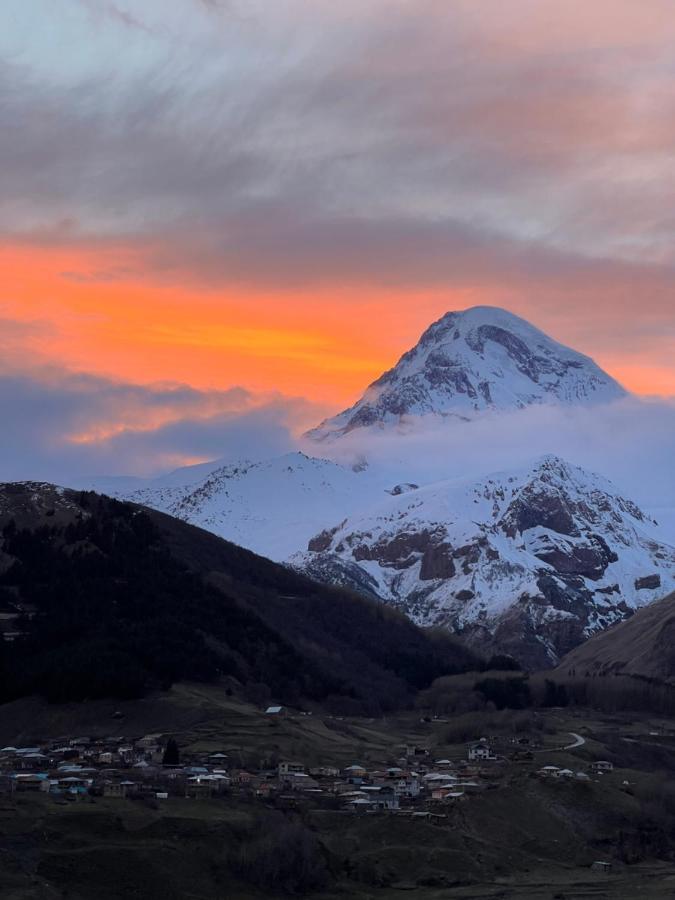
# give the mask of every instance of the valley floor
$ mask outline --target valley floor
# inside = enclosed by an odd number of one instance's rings
[[[515,898],[534,900],[597,898],[675,897],[675,808],[671,773],[675,768],[675,722],[637,714],[604,715],[588,710],[554,710],[499,713],[474,724],[491,728],[488,737],[502,759],[480,763],[473,778],[481,788],[454,801],[424,799],[392,811],[353,813],[334,797],[260,797],[234,787],[212,798],[87,796],[74,803],[42,793],[0,793],[0,896],[9,900],[148,898],[238,898],[255,900],[287,891],[325,900],[408,897],[423,900]],[[433,771],[440,758],[466,772],[467,740],[460,725],[473,721],[465,717],[425,720],[418,710],[378,721],[293,712],[278,720],[214,687],[182,685],[161,696],[127,704],[97,703],[50,708],[35,700],[0,707],[0,740],[17,746],[80,735],[124,734],[127,739],[154,731],[175,737],[186,760],[225,750],[233,767],[255,768],[255,759],[299,760],[307,767],[326,766],[341,770],[356,762],[371,771],[392,765],[406,744],[431,751],[419,768]],[[613,771],[582,780],[541,776],[544,765],[591,773],[597,760],[613,760]],[[595,860],[612,863],[609,873],[592,870]],[[287,867],[289,854],[296,857],[292,873]]]

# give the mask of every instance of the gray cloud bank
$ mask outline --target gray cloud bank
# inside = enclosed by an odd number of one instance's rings
[[[51,369],[32,373],[10,372],[0,374],[0,409],[2,413],[2,438],[0,442],[0,480],[45,480],[67,485],[84,483],[88,478],[103,475],[155,475],[190,462],[222,457],[228,459],[273,456],[294,447],[293,434],[299,424],[311,421],[315,410],[304,401],[272,395],[261,398],[241,388],[207,392],[180,385],[138,385],[116,382],[93,376]]]
[[[624,16],[623,31],[599,16],[586,24],[575,1],[538,23],[531,0],[513,0],[507,16],[501,3],[376,0],[342,5],[279,0],[273,4],[244,0],[232,3],[80,0],[80,16],[30,0],[47,18],[56,43],[75,48],[75,58],[53,60],[37,30],[9,29],[3,41],[12,49],[0,67],[0,186],[3,198],[0,227],[6,232],[157,237],[179,264],[180,235],[200,237],[185,244],[185,264],[199,271],[201,243],[208,276],[213,276],[216,248],[226,255],[219,277],[228,278],[228,246],[242,247],[252,234],[263,239],[259,258],[233,271],[234,278],[313,280],[319,271],[342,272],[373,223],[377,223],[383,253],[369,242],[376,274],[385,281],[426,266],[427,278],[446,279],[452,267],[429,259],[423,244],[453,246],[479,233],[491,240],[554,249],[575,256],[672,265],[672,198],[664,187],[672,179],[672,100],[663,88],[672,29],[657,27],[645,35],[639,12],[616,0]],[[312,266],[316,245],[302,249],[310,233],[332,244],[330,258]],[[397,262],[400,242],[418,234],[402,265]],[[556,27],[571,29],[567,45],[557,41]],[[259,264],[276,243],[280,256]],[[284,251],[292,270],[278,269]],[[96,57],[77,49],[97,46]]]

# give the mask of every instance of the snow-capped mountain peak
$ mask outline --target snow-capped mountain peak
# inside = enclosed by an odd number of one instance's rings
[[[519,470],[478,479],[439,482],[387,499],[363,515],[351,517],[312,538],[305,553],[294,556],[293,563],[318,579],[350,585],[401,608],[420,624],[449,626],[488,646],[510,651],[537,666],[552,662],[591,633],[626,616],[634,610],[675,588],[675,549],[661,540],[655,523],[605,479],[550,454]]]
[[[400,424],[407,417],[431,415],[469,419],[484,411],[518,409],[534,404],[584,404],[610,401],[626,395],[624,389],[589,358],[557,342],[523,319],[503,309],[485,306],[479,306],[462,311],[448,312],[426,330],[416,345],[402,356],[396,366],[378,378],[355,405],[309,432],[311,439],[322,440],[338,437],[357,428]]]

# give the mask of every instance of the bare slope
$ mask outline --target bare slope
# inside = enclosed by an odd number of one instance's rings
[[[562,674],[574,673],[579,676],[607,673],[642,676],[663,679],[675,679],[675,592],[638,611],[630,618],[595,636],[564,657],[557,670]]]

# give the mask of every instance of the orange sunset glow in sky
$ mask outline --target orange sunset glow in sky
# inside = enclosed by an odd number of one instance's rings
[[[347,293],[341,285],[323,288],[319,304],[314,291],[300,290],[270,297],[269,290],[231,287],[219,290],[185,282],[176,284],[132,274],[98,281],[91,273],[133,256],[133,251],[15,246],[7,245],[0,252],[0,261],[11,301],[3,309],[15,322],[36,327],[22,339],[20,356],[28,346],[36,361],[138,382],[186,382],[202,390],[243,384],[256,391],[276,390],[333,407],[351,401],[417,339],[428,323],[450,309],[498,301],[506,292],[495,286],[458,285],[454,291],[399,291],[358,284]],[[672,346],[668,336],[653,335],[651,341],[614,350],[601,333],[596,340],[575,322],[546,309],[543,314],[525,298],[507,297],[507,306],[590,354],[630,390],[646,394],[675,394],[675,368],[667,357]],[[598,303],[597,311],[589,310],[588,320],[603,332],[602,316],[611,314],[611,304]]]
[[[40,444],[56,455],[87,444],[102,455],[71,465],[144,472],[218,456],[230,439],[242,452],[264,432],[280,450],[301,430],[353,401],[445,311],[481,304],[506,307],[596,361],[630,390],[643,395],[675,397],[675,243],[673,239],[675,14],[669,0],[542,3],[537,0],[364,0],[274,0],[116,0],[6,0],[0,44],[0,267],[1,399],[26,411],[32,427],[8,439],[8,459],[18,457],[22,443]],[[134,434],[146,442],[129,450]]]

